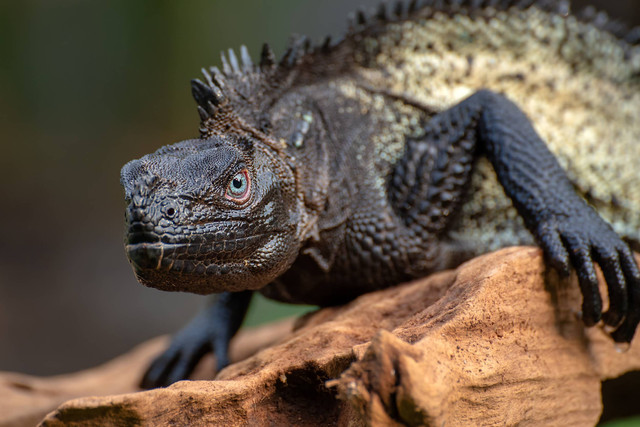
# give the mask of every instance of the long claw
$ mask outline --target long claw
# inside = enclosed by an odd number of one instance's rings
[[[620,260],[617,251],[603,248],[595,248],[594,255],[596,261],[600,266],[607,284],[609,297],[609,310],[603,314],[603,320],[606,325],[613,326],[619,325],[622,320],[626,315],[628,306],[626,280],[620,265]]]
[[[548,260],[551,264],[562,276],[567,277],[570,275],[571,268],[569,255],[556,229],[547,229],[540,232],[540,241]]]
[[[625,247],[620,252],[621,267],[627,282],[628,307],[629,307],[627,315],[623,322],[612,335],[613,339],[617,342],[631,342],[637,327],[640,322],[640,271],[633,255],[629,249]]]
[[[569,236],[562,238],[568,248],[572,248],[570,256],[572,263],[576,269],[579,283],[583,296],[582,312],[585,325],[589,326],[593,326],[601,319],[602,311],[602,300],[599,292],[597,276],[588,246],[582,242]]]
[[[155,360],[147,370],[142,379],[140,384],[140,388],[147,389],[166,386],[167,384],[166,379],[167,373],[171,371],[179,356],[179,352],[173,352],[167,351]]]
[[[208,352],[210,351],[210,348],[203,346],[191,349],[179,358],[170,371],[166,381],[167,385],[172,384],[188,377],[202,357]]]

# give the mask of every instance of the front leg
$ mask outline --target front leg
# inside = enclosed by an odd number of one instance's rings
[[[559,271],[568,274],[571,265],[576,269],[583,296],[583,318],[586,325],[593,325],[602,318],[607,325],[617,327],[612,336],[617,342],[630,342],[640,321],[640,272],[630,249],[613,230],[575,191],[571,183],[553,155],[535,131],[527,118],[516,105],[500,95],[482,90],[464,102],[480,110],[478,134],[483,150],[495,168],[499,180],[529,229],[541,245],[550,261]],[[599,293],[594,261],[600,265],[607,283],[610,303],[608,311],[602,316],[602,300]]]
[[[188,377],[202,357],[207,353],[213,351],[215,356],[218,371],[229,364],[228,353],[229,343],[240,327],[247,311],[252,295],[252,291],[234,292],[226,292],[215,296],[212,304],[200,313],[185,327],[174,336],[169,347],[164,353],[154,360],[144,375],[140,386],[145,389],[166,386]]]
[[[586,325],[594,325],[602,318],[606,324],[617,328],[612,335],[615,341],[626,342],[631,340],[640,321],[640,272],[630,249],[601,217],[577,194],[565,173],[522,111],[505,97],[483,89],[455,106],[433,117],[427,125],[423,139],[407,142],[407,151],[396,167],[390,183],[390,199],[405,224],[426,239],[435,239],[444,232],[463,199],[473,161],[477,154],[483,154],[491,161],[500,182],[527,226],[542,247],[551,264],[562,273],[568,274],[571,266],[576,269],[583,297],[583,318]],[[610,304],[607,312],[602,316],[602,301],[593,262],[600,264],[607,283]]]

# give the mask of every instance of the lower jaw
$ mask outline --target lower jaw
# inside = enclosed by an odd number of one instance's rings
[[[176,292],[188,292],[203,295],[225,292],[236,292],[246,290],[255,289],[256,282],[247,271],[241,272],[236,271],[232,273],[215,275],[207,274],[203,275],[194,273],[188,273],[172,270],[138,269],[134,264],[134,270],[137,278],[140,283],[146,286],[165,291]]]
[[[183,244],[141,243],[126,245],[126,251],[138,281],[146,286],[166,291],[174,291],[189,292],[203,295],[224,292],[234,292],[248,290],[256,290],[261,288],[274,278],[274,275],[262,268],[252,268],[246,260],[251,259],[256,246],[260,246],[261,240],[272,237],[268,234],[253,237],[240,247],[236,244],[219,251],[214,247],[220,243],[212,243],[210,249],[200,244]],[[215,263],[205,259],[197,259],[198,252],[191,254],[189,250],[194,246],[202,253],[209,253],[217,256]]]
[[[212,257],[224,262],[228,259],[248,259],[266,236],[261,236],[253,236],[236,241],[225,241],[205,243],[193,243],[189,242],[179,243],[144,242],[125,245],[126,254],[133,264],[143,269],[171,270],[190,274],[207,275],[225,274],[224,267],[219,267],[215,265],[209,265],[201,258]],[[223,269],[222,273],[216,269]]]

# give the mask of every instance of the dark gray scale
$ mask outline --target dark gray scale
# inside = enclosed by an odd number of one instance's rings
[[[477,113],[460,108],[453,108],[435,116],[427,124],[424,137],[418,140],[407,139],[405,153],[394,169],[388,186],[389,200],[395,211],[405,224],[425,241],[433,240],[441,234],[451,222],[464,197],[465,189],[468,185],[474,160],[475,162]]]

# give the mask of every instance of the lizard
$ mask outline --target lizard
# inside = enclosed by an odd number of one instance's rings
[[[357,12],[343,38],[314,45],[303,37],[294,38],[280,61],[266,43],[255,65],[245,47],[222,56],[222,66],[203,69],[203,80],[192,79],[192,91],[200,117],[199,137],[168,145],[124,165],[120,175],[127,203],[125,248],[136,277],[144,285],[164,290],[216,295],[212,303],[179,333],[145,373],[142,387],[163,386],[187,377],[204,354],[213,350],[219,369],[228,364],[228,344],[241,325],[254,291],[279,301],[327,306],[346,303],[357,296],[456,266],[477,255],[511,245],[540,245],[549,265],[566,277],[575,270],[583,297],[581,315],[586,327],[604,323],[615,342],[631,342],[640,319],[640,271],[631,251],[640,249],[640,119],[640,31],[626,30],[593,9],[573,15],[567,1],[519,0],[402,0],[393,4],[383,3],[375,13]],[[599,292],[596,264],[607,283],[608,308]]]

